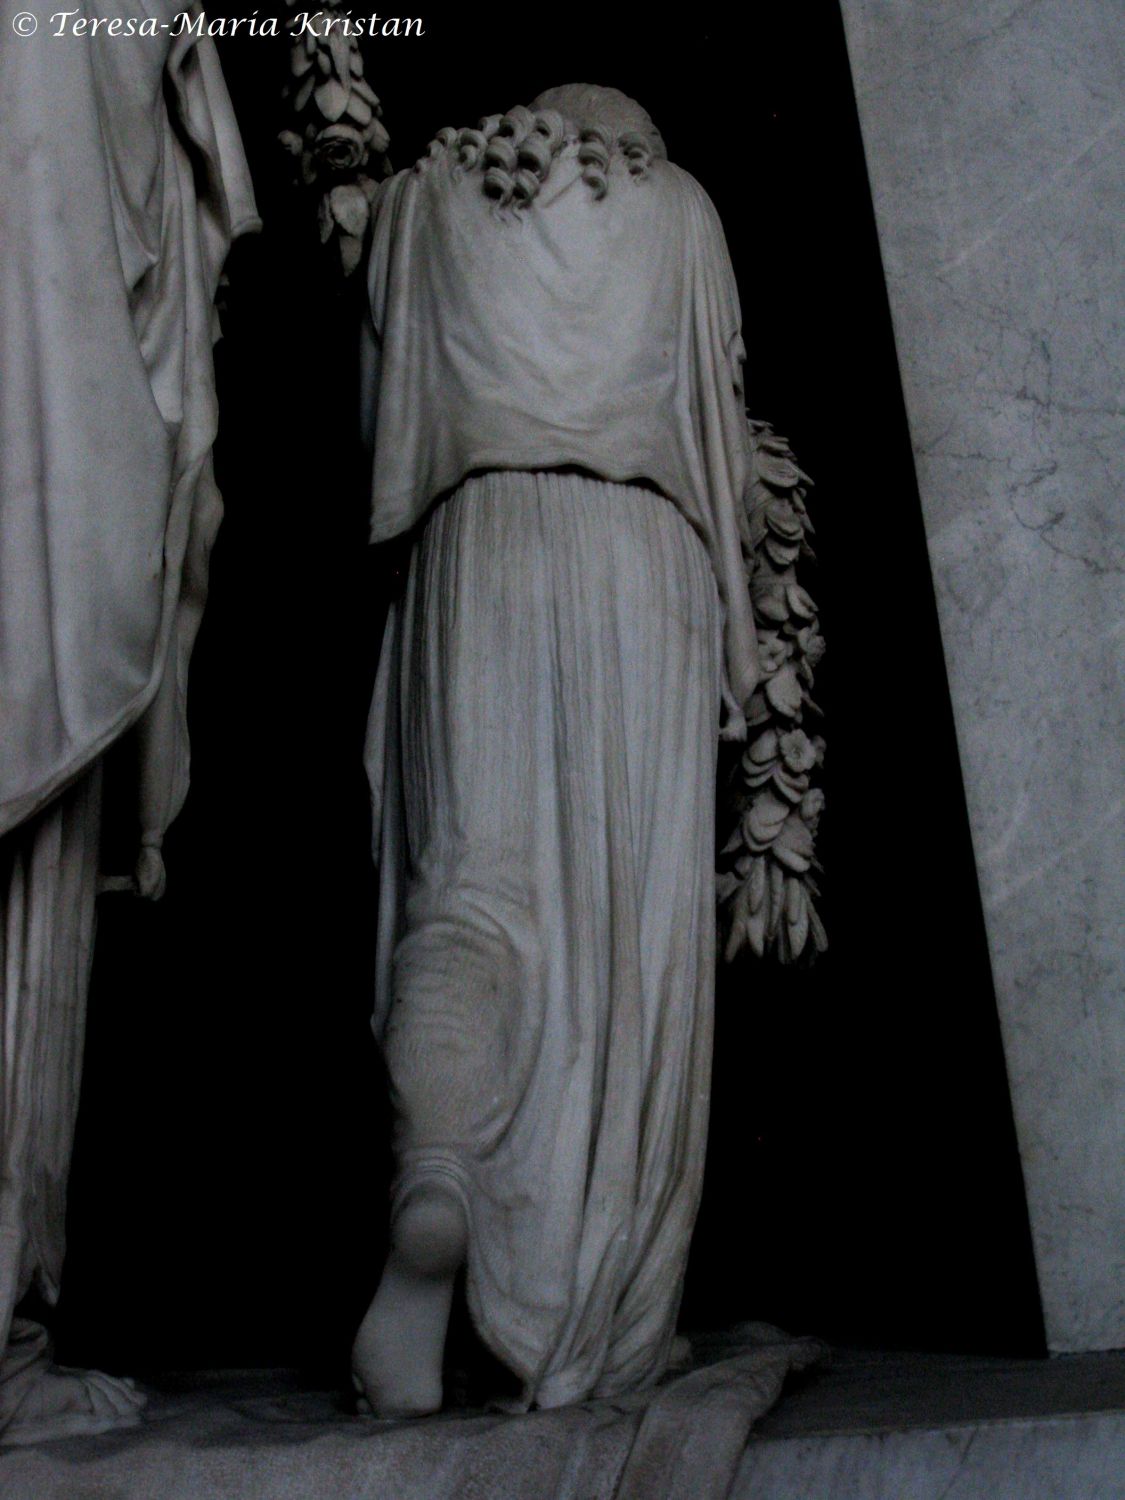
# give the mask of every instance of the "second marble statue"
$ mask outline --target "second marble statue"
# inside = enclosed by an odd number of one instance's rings
[[[382,184],[375,197],[364,401],[373,428],[373,539],[416,532],[408,577],[387,626],[367,741],[381,879],[377,1032],[385,1049],[398,1125],[391,1252],[352,1355],[357,1386],[372,1409],[389,1416],[440,1407],[442,1353],[455,1275],[463,1264],[474,1327],[521,1383],[523,1404],[545,1407],[647,1386],[667,1369],[701,1184],[708,1113],[715,941],[714,796],[720,717],[737,738],[757,680],[755,629],[742,558],[751,439],[742,405],[739,301],[721,227],[705,191],[672,162],[645,111],[615,90],[575,84],[469,129],[443,131],[419,166]]]

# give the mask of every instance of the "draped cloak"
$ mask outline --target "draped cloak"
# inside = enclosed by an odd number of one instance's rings
[[[397,1204],[428,1179],[460,1198],[469,1228],[466,1295],[477,1332],[521,1381],[523,1403],[547,1406],[652,1384],[666,1367],[701,1181],[707,1123],[714,952],[713,795],[720,696],[734,733],[756,678],[755,640],[743,566],[739,520],[748,459],[737,293],[719,221],[703,190],[680,168],[657,161],[639,181],[614,157],[607,194],[595,199],[570,142],[527,209],[497,209],[449,151],[388,182],[376,197],[364,398],[374,442],[372,538],[379,541],[420,525],[402,598],[391,603],[366,745],[380,879],[375,1015],[396,1106]]]
[[[183,697],[187,658],[202,609],[207,554],[222,512],[209,461],[217,424],[212,355],[215,290],[232,237],[257,225],[248,171],[213,42],[176,28],[179,0],[73,0],[85,19],[153,20],[170,28],[155,36],[55,35],[46,18],[32,37],[0,27],[0,370],[0,834],[23,822],[78,776],[147,708],[170,660],[180,704],[168,821],[186,793],[187,761]]]
[[[575,142],[561,151],[530,210],[497,210],[482,191],[479,174],[461,173],[450,151],[388,181],[377,198],[369,275],[371,319],[364,409],[374,431],[371,540],[382,541],[414,526],[435,500],[475,470],[580,467],[610,481],[647,481],[673,502],[706,544],[723,609],[727,683],[736,720],[757,681],[756,639],[742,558],[740,520],[749,457],[741,386],[742,343],[737,289],[719,218],[705,191],[688,173],[668,161],[655,160],[642,180],[629,175],[620,156],[613,160],[609,193],[599,201],[583,180]]]

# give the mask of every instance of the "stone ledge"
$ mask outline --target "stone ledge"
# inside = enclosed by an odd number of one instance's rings
[[[787,1396],[746,1435],[750,1414],[780,1377],[782,1358],[798,1366],[815,1344],[777,1345],[773,1368],[762,1366],[762,1351],[706,1364],[651,1395],[514,1417],[491,1413],[453,1413],[418,1424],[380,1423],[350,1415],[341,1395],[279,1370],[164,1378],[153,1392],[147,1423],[139,1430],[0,1452],[0,1489],[6,1500],[308,1500],[325,1495],[342,1500],[671,1500],[721,1496],[743,1500],[1125,1500],[1125,1353],[1020,1361],[925,1355],[838,1353],[830,1367],[791,1377]]]
[[[1020,1361],[952,1356],[841,1352],[824,1374],[814,1373],[755,1426],[730,1493],[730,1500],[986,1500],[1122,1500],[1125,1495],[1125,1350],[1112,1353]]]

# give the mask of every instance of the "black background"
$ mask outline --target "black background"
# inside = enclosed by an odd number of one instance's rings
[[[383,101],[395,165],[409,165],[441,124],[463,125],[573,78],[614,84],[639,97],[662,128],[672,157],[702,181],[722,215],[742,293],[750,407],[787,434],[818,485],[812,496],[820,568],[809,579],[830,645],[816,695],[828,712],[828,811],[820,831],[830,952],[812,971],[783,973],[742,962],[721,979],[710,1154],[683,1309],[688,1328],[759,1318],[856,1346],[1043,1353],[1042,1323],[912,459],[842,31],[836,6],[814,0],[711,21],[718,8],[636,13],[513,7],[426,9],[424,39],[365,44],[368,77]],[[166,845],[170,892],[156,908],[121,897],[103,898],[70,1206],[70,1249],[59,1322],[62,1357],[117,1369],[296,1363],[336,1370],[380,1269],[388,1178],[387,1121],[370,1015],[375,886],[360,749],[381,624],[397,561],[366,549],[364,478],[357,445],[356,288],[340,292],[318,257],[308,213],[275,143],[288,55],[285,41],[242,37],[219,43],[267,228],[234,252],[218,363],[223,427],[216,456],[228,514],[213,558],[212,595],[192,668],[193,792]],[[129,868],[125,839],[107,847],[107,862]],[[110,780],[127,781],[124,751]]]

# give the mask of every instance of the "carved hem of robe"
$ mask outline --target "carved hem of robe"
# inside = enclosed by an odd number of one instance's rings
[[[382,874],[376,1030],[384,1048],[397,1120],[397,1203],[422,1181],[440,1179],[463,1201],[469,1225],[467,1295],[474,1324],[492,1351],[522,1379],[526,1404],[548,1406],[647,1386],[665,1372],[701,1184],[708,1111],[714,964],[713,805],[722,654],[720,605],[705,547],[674,506],[652,490],[566,472],[477,475],[435,509],[416,543],[406,587],[386,633],[367,743]]]

